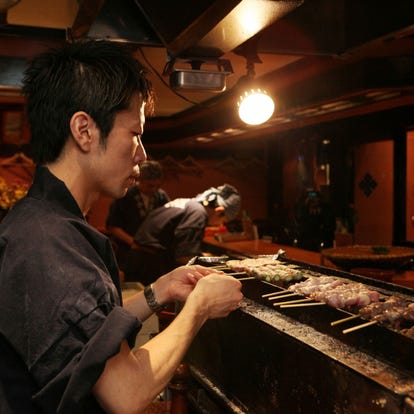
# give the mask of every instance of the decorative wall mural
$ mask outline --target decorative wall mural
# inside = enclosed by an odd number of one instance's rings
[[[267,168],[266,164],[261,160],[256,157],[247,160],[243,159],[236,159],[233,157],[227,157],[216,165],[217,170],[221,171],[226,174],[230,176],[237,176],[250,175],[253,170],[257,172],[263,171]]]
[[[166,175],[177,178],[181,175],[200,176],[203,174],[203,167],[198,163],[190,156],[187,157],[183,160],[177,160],[169,155],[160,160],[165,174]]]
[[[233,157],[227,157],[215,164],[214,168],[223,173],[231,177],[239,177],[245,175],[249,175],[250,177],[252,171],[261,172],[265,171],[267,168],[267,164],[257,157],[247,159],[237,159]],[[205,171],[205,166],[194,159],[193,157],[189,156],[182,160],[175,159],[175,158],[169,155],[158,161],[163,165],[164,173],[170,177],[178,178],[181,175],[197,177],[201,176]]]

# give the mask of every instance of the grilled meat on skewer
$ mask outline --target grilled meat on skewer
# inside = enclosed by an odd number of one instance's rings
[[[333,307],[358,313],[362,318],[370,321],[374,321],[381,325],[393,330],[398,331],[408,336],[414,336],[414,303],[408,301],[396,296],[391,296],[384,299],[378,292],[361,283],[358,283],[335,277],[327,276],[321,277],[310,277],[305,281],[290,286],[288,290],[311,298],[317,301],[324,302]]]
[[[302,272],[295,267],[286,265],[281,262],[274,259],[266,258],[258,258],[252,259],[234,260],[230,260],[226,262],[227,266],[231,269],[237,271],[243,271],[249,275],[268,282],[279,282],[277,281],[288,282],[302,280],[304,276]]]
[[[401,330],[406,325],[412,325],[414,322],[414,304],[396,296],[390,296],[387,300],[375,303],[372,303],[364,307],[359,310],[360,315],[365,319],[377,321],[380,324],[397,331]]]
[[[326,303],[330,306],[346,310],[355,310],[374,302],[379,301],[380,296],[378,292],[361,283],[353,282],[330,276],[324,276],[320,277],[310,277],[305,281],[292,285],[287,289],[311,298],[317,301],[321,301]]]

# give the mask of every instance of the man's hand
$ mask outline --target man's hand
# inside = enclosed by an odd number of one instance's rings
[[[192,265],[190,266],[181,266],[173,270],[167,274],[161,277],[152,285],[155,292],[158,302],[162,304],[176,300],[183,302],[187,299],[188,296],[193,290],[199,280],[210,274],[223,274],[225,273],[206,267],[198,265]]]
[[[189,296],[187,302],[191,302],[196,306],[197,306],[200,313],[205,315],[205,319],[210,319],[219,318],[227,316],[230,312],[236,310],[243,297],[241,290],[242,285],[240,281],[228,275],[215,273],[207,276],[199,281],[193,291]]]

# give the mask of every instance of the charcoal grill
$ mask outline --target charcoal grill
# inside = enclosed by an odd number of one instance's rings
[[[191,374],[190,388],[188,397],[195,412],[213,413],[247,413],[268,414],[272,413],[353,414],[399,413],[414,414],[414,339],[376,324],[347,334],[342,333],[345,329],[367,321],[357,318],[340,325],[331,326],[331,322],[349,316],[347,312],[327,306],[284,308],[276,307],[264,295],[286,288],[283,284],[275,285],[256,279],[247,279],[242,281],[245,298],[240,308],[224,319],[208,321],[196,337],[186,356]],[[287,264],[297,266],[305,272],[341,277],[368,285],[385,295],[396,295],[413,300],[414,290],[350,273],[294,261],[283,256],[278,259]],[[194,262],[214,266],[214,258],[205,259],[197,258]],[[216,260],[225,264],[226,257],[221,257]]]

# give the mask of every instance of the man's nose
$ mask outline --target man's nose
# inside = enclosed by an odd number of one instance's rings
[[[134,160],[137,164],[147,160],[147,155],[144,147],[140,138],[139,138],[137,147],[135,153]]]

